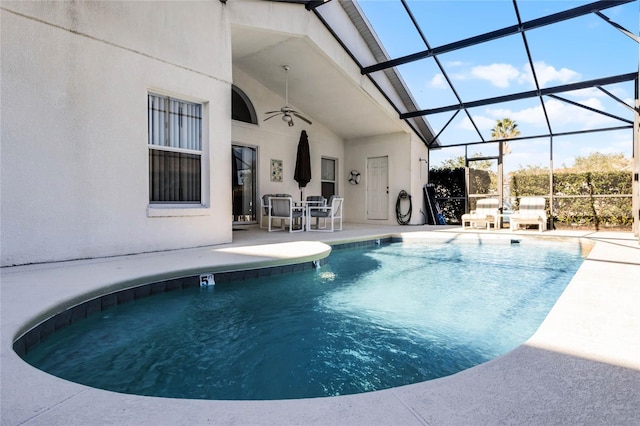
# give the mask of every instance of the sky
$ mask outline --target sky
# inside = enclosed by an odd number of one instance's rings
[[[526,46],[521,33],[438,55],[437,60],[429,58],[402,65],[397,68],[421,110],[459,104],[456,94],[465,102],[533,90],[535,86],[525,47],[529,47],[536,77],[541,88],[553,87],[580,81],[609,77],[638,71],[639,49],[637,42],[597,15],[592,14],[526,31]],[[415,0],[407,2],[431,49],[457,41],[517,24],[516,10],[511,0],[446,0]],[[411,21],[399,0],[357,0],[391,59],[425,50],[427,46]],[[509,118],[516,121],[522,136],[547,135],[549,131],[539,97],[518,101],[482,106],[469,111],[485,140],[490,140],[491,129],[498,119]],[[594,152],[632,154],[632,129],[553,137],[553,163],[555,168],[572,165],[576,156],[586,156]],[[622,121],[581,108],[560,100],[544,97],[544,104],[552,130],[557,133],[628,125]],[[549,167],[549,137],[511,142],[511,154],[505,156],[505,170],[512,170],[529,165]],[[633,121],[633,112],[604,92],[595,88],[557,94],[564,98]],[[593,2],[587,1],[518,0],[516,4],[522,23]],[[442,146],[481,141],[465,114],[461,111],[438,137]],[[604,16],[637,36],[640,17],[639,0],[627,4],[602,10]],[[632,107],[634,97],[634,82],[602,86],[608,92]],[[464,154],[464,147],[431,151],[431,166],[437,166],[439,162]],[[439,133],[452,117],[454,111],[426,116],[435,133]],[[468,154],[497,155],[497,144],[469,146]],[[454,86],[455,92],[444,78],[445,72]]]

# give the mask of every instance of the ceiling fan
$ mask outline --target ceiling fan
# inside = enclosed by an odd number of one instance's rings
[[[294,126],[293,116],[297,117],[311,125],[312,123],[311,121],[304,117],[298,112],[294,110],[288,106],[288,72],[290,68],[288,65],[283,66],[285,73],[285,105],[278,111],[269,111],[264,114],[274,114],[264,119],[264,121],[268,120],[279,115],[282,115],[282,120],[287,123],[289,127]]]

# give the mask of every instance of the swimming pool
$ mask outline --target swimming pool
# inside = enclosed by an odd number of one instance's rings
[[[501,355],[525,341],[537,328],[582,262],[578,245],[462,244],[388,244],[372,250],[337,250],[319,270],[217,285],[213,288],[179,290],[118,306],[64,328],[29,351],[24,359],[41,369],[72,381],[119,392],[182,398],[221,399],[281,399],[351,394],[398,386],[452,374]]]

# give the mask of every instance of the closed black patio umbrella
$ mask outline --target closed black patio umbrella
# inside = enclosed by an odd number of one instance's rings
[[[301,191],[301,202],[303,198],[303,188],[311,181],[311,175],[310,152],[308,138],[306,131],[302,130],[297,150],[296,164],[295,168],[294,179],[298,184]]]

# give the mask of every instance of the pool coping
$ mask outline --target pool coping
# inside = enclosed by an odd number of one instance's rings
[[[395,227],[393,232],[378,232],[370,228],[357,234],[339,233],[324,237],[326,241],[289,241],[272,244],[236,244],[121,257],[2,268],[1,407],[3,425],[33,424],[398,424],[523,423],[639,423],[640,375],[640,285],[631,278],[640,276],[640,246],[630,234],[612,233],[586,233],[570,235],[551,232],[535,236],[530,233],[471,233],[449,228],[438,232],[422,229],[408,231],[402,227]],[[11,349],[13,341],[31,325],[51,315],[56,308],[128,285],[161,280],[209,268],[234,270],[279,266],[322,259],[328,255],[330,244],[356,244],[363,241],[386,237],[409,239],[477,239],[487,243],[514,238],[531,239],[577,238],[592,247],[585,261],[536,334],[522,346],[504,356],[449,377],[377,392],[339,397],[276,401],[224,401],[178,400],[120,394],[86,387],[51,376],[28,365]]]
[[[203,278],[208,282],[204,285],[213,285],[292,273],[307,271],[322,267],[333,250],[360,247],[375,246],[383,243],[400,242],[400,238],[387,238],[333,244],[315,254],[292,260],[297,263],[279,262],[259,262],[255,264],[237,265],[223,265],[208,267],[201,271],[195,270],[172,272],[159,281],[140,283],[140,279],[119,282],[96,290],[97,295],[86,293],[56,305],[24,324],[13,344],[14,351],[22,357],[46,338],[64,328],[95,314],[106,311],[114,307],[155,295],[177,290],[203,286]]]

